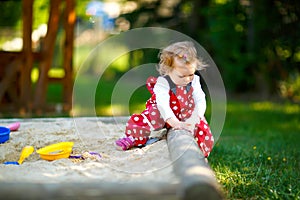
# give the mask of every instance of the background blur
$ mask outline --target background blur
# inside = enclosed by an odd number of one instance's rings
[[[222,75],[228,97],[241,99],[288,101],[299,104],[300,100],[300,39],[299,35],[300,25],[300,2],[295,0],[288,1],[284,0],[266,0],[262,1],[250,0],[129,0],[118,0],[96,1],[76,0],[76,17],[73,60],[74,76],[91,51],[104,39],[130,29],[141,27],[162,27],[176,30],[191,37],[204,47],[214,60]],[[98,86],[97,91],[107,91],[95,94],[97,115],[110,115],[110,101],[111,91],[116,81],[122,74],[136,66],[147,63],[156,63],[158,50],[153,49],[144,49],[131,52],[115,60],[105,72]],[[22,47],[22,0],[8,0],[0,2],[1,15],[0,20],[0,50],[5,51],[20,51]],[[33,7],[33,31],[32,35],[33,51],[38,51],[41,42],[47,31],[47,23],[49,15],[49,0],[35,0]],[[62,94],[63,90],[61,85],[53,83],[47,87],[47,104],[54,107],[41,115],[69,115],[70,113],[63,112]],[[64,37],[61,24],[60,23],[55,45],[55,49],[49,76],[58,77],[65,76],[62,67],[62,46]],[[132,98],[131,106],[133,111],[141,109],[149,95],[145,88],[140,88]],[[2,105],[0,112],[4,116],[20,116],[20,111],[11,109],[7,111]],[[31,80],[33,85],[37,83],[39,70],[37,66],[31,70]],[[93,65],[90,70],[96,72],[100,70],[101,65]],[[1,104],[6,106],[8,100],[1,99]],[[89,84],[87,80],[82,80],[82,84]],[[98,60],[99,64],[105,57]],[[107,52],[115,50],[109,48]]]
[[[189,36],[199,43],[208,52],[215,62],[223,78],[228,99],[226,103],[226,121],[220,138],[216,143],[209,160],[218,180],[222,185],[227,199],[300,199],[299,176],[300,90],[300,1],[296,0],[132,0],[114,0],[98,1],[76,0],[75,13],[71,9],[73,0],[1,0],[0,8],[0,118],[53,117],[61,116],[66,117],[83,114],[87,108],[83,106],[70,107],[73,80],[76,79],[77,91],[81,102],[92,102],[90,98],[84,95],[86,90],[93,92],[93,84],[99,79],[94,95],[95,105],[93,109],[97,116],[126,115],[129,106],[130,113],[142,111],[150,95],[144,84],[138,88],[131,97],[128,105],[112,104],[112,94],[119,81],[125,89],[137,84],[135,80],[120,81],[125,74],[141,65],[153,68],[153,64],[158,62],[158,49],[141,49],[129,52],[113,60],[108,67],[104,65],[111,59],[111,52],[123,51],[126,46],[107,46],[103,55],[94,50],[105,40],[131,29],[142,27],[161,27],[178,31]],[[23,24],[30,24],[26,18],[30,13],[22,13],[29,10],[23,3],[29,4],[33,1],[32,46],[22,40],[24,33]],[[212,115],[209,93],[207,93],[207,108],[206,117],[208,121]],[[20,66],[29,66],[27,79],[22,78]],[[115,96],[123,99],[128,93],[127,89],[118,91]],[[50,6],[55,10],[50,28],[48,22]],[[67,8],[71,10],[66,18],[64,12],[58,12]],[[65,70],[65,66],[72,67],[71,73]],[[89,75],[77,78],[79,72]],[[66,34],[66,23],[71,30]],[[25,47],[27,54],[21,54]],[[33,55],[32,60],[28,59],[28,55]],[[65,40],[74,37],[71,42]],[[31,26],[24,26],[27,31]],[[22,95],[27,98],[25,103]],[[49,66],[49,70],[43,70]]]

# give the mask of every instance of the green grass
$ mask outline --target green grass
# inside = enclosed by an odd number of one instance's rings
[[[267,102],[241,103],[243,102],[229,102],[228,107],[225,125],[221,136],[209,158],[211,166],[215,172],[218,180],[223,187],[227,199],[300,199],[299,172],[300,167],[299,150],[300,128],[300,106],[289,104],[284,105],[275,103]]]
[[[119,101],[120,99],[120,104],[115,105],[115,104],[112,105],[112,99],[113,91],[118,80],[118,78],[111,79],[106,81],[105,78],[101,78],[98,83],[94,97],[95,99],[95,109],[97,116],[112,116],[112,106],[113,106],[120,111],[116,114],[121,116],[124,115],[128,115],[125,110],[129,107],[130,113],[141,112],[145,107],[145,103],[147,99],[151,96],[147,89],[145,85],[137,89],[133,94],[129,100],[129,105],[122,101],[127,97],[128,90],[125,88],[129,88],[133,83],[123,83],[122,87],[125,89],[118,90],[117,99],[113,99]],[[90,84],[90,79],[86,78],[82,78],[78,81],[80,81],[80,87],[81,85],[80,91],[91,89]],[[80,110],[84,111],[86,108],[78,108],[77,112],[80,116]],[[84,101],[86,97],[82,94],[82,100],[79,101]]]

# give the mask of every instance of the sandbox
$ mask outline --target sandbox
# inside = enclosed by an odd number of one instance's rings
[[[68,198],[75,199],[89,199],[93,198],[98,199],[152,199],[157,197],[160,199],[177,199],[181,198],[180,191],[181,180],[180,174],[174,172],[174,163],[171,158],[168,147],[167,140],[163,139],[157,142],[142,148],[136,148],[126,151],[117,151],[114,145],[115,140],[123,136],[126,122],[128,117],[109,118],[101,117],[85,118],[52,118],[30,119],[4,119],[0,120],[0,126],[6,126],[11,123],[17,121],[21,122],[20,128],[16,131],[10,133],[10,139],[6,142],[0,145],[0,193],[10,199],[17,199],[21,198],[36,199]],[[49,161],[41,159],[36,150],[55,143],[64,142],[70,142],[74,142],[72,154],[79,155],[89,152],[97,152],[101,156],[96,158],[92,157],[83,159],[66,158]],[[21,165],[7,165],[1,164],[7,161],[15,161],[19,159],[20,153],[23,147],[28,145],[33,146],[35,150]],[[163,131],[153,132],[153,137],[165,135],[166,131],[162,130]]]

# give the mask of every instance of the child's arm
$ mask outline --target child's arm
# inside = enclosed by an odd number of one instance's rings
[[[176,118],[171,108],[170,107],[170,102],[169,104],[170,98],[169,91],[170,89],[168,81],[164,78],[159,76],[153,90],[155,94],[156,97],[156,101],[158,109],[159,110],[161,115],[165,122],[166,122],[167,119],[172,118]]]
[[[197,75],[196,74],[192,83],[192,86],[194,90],[193,95],[193,96],[195,103],[195,108],[196,113],[199,118],[200,119],[204,118],[204,116],[206,109],[206,101],[205,94],[202,89],[201,86],[200,81],[200,77]]]
[[[192,124],[188,122],[184,122],[180,121],[176,118],[170,118],[166,120],[166,124],[167,123],[172,127],[175,129],[183,129],[193,133],[193,130],[194,126],[192,126]]]
[[[168,81],[164,78],[160,76],[157,80],[157,82],[154,87],[154,92],[156,96],[156,100],[158,109],[159,110],[161,115],[165,122],[169,124],[172,127],[176,129],[184,129],[189,131],[192,129],[191,124],[186,122],[182,122],[178,120],[170,107],[169,102],[170,98],[169,91],[170,90]]]

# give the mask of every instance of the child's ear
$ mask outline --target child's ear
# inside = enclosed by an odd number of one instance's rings
[[[172,66],[173,62],[173,60],[171,56],[166,56],[164,62],[165,65],[168,66]]]

